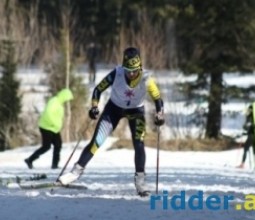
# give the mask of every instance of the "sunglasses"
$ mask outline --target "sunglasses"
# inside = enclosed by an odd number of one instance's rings
[[[135,74],[139,73],[139,69],[132,70],[126,69],[125,68],[125,73],[128,74],[133,74],[131,73]]]

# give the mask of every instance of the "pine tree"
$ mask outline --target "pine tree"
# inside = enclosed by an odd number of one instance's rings
[[[17,66],[15,59],[15,52],[14,43],[9,40],[3,40],[0,43],[0,50],[1,56],[0,63],[2,76],[0,80],[0,119],[1,123],[0,134],[0,150],[4,150],[10,147],[8,141],[8,139],[15,128],[15,125],[18,121],[18,117],[21,110],[21,101],[18,95],[19,86],[19,82],[15,79],[15,75]]]
[[[177,18],[177,28],[179,43],[179,51],[182,52],[179,59],[181,70],[186,73],[195,73],[199,75],[198,79],[204,79],[209,75],[210,83],[208,102],[208,110],[206,130],[206,136],[210,138],[218,138],[220,133],[221,125],[221,105],[223,101],[225,89],[223,81],[223,74],[231,72],[237,72],[244,73],[253,72],[255,65],[254,61],[255,53],[255,16],[254,12],[255,8],[255,1],[251,0],[236,1],[228,0],[220,1],[208,0],[206,1],[195,0],[191,1],[181,1],[179,8],[180,11]]]

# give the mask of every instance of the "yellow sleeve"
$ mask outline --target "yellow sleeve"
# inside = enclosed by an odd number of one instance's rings
[[[149,77],[147,81],[147,90],[149,94],[152,99],[152,100],[156,100],[160,98],[161,94],[160,96],[160,92],[158,86],[156,84],[155,80],[151,77]]]

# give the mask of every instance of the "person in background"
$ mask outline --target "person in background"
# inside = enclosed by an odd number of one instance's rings
[[[144,102],[147,92],[148,92],[155,104],[156,111],[154,121],[157,126],[160,126],[164,124],[163,102],[161,98],[160,92],[153,78],[148,73],[143,71],[139,49],[132,47],[130,47],[124,50],[122,66],[118,66],[109,73],[95,88],[92,95],[91,109],[89,111],[90,118],[96,120],[99,115],[99,111],[98,106],[101,94],[103,92],[109,87],[111,86],[111,92],[110,97],[96,126],[94,134],[90,142],[83,150],[78,161],[70,172],[59,177],[59,182],[66,185],[78,179],[82,174],[86,166],[106,139],[114,130],[122,118],[127,117],[131,133],[135,154],[134,158],[135,168],[134,182],[138,195],[143,196],[147,196],[150,192],[145,183],[145,167],[146,155],[144,146],[145,126],[145,113]]]
[[[54,147],[53,152],[52,164],[51,169],[57,169],[60,158],[60,152],[62,145],[62,141],[60,132],[63,126],[64,112],[64,103],[73,99],[73,95],[70,89],[65,88],[60,91],[47,102],[46,106],[39,119],[39,129],[41,134],[42,142],[42,146],[34,152],[31,156],[24,160],[27,165],[29,169],[33,169],[33,161],[39,158],[39,156],[43,154],[49,150],[52,143]]]
[[[87,52],[88,65],[89,79],[89,83],[95,83],[96,77],[96,62],[98,55],[98,49],[95,44],[96,43],[92,42],[88,45]]]
[[[253,148],[253,157],[255,160],[255,148],[254,131],[255,127],[254,126],[255,108],[255,102],[250,105],[249,106],[246,113],[246,119],[243,128],[246,132],[247,134],[247,138],[243,146],[243,155],[241,164],[236,168],[244,168],[245,163],[247,156],[247,152],[248,152],[250,147],[252,146]]]

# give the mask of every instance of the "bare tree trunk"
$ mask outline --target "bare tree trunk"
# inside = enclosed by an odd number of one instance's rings
[[[167,51],[165,39],[165,33],[160,24],[158,25],[153,24],[152,20],[145,9],[140,12],[140,16],[138,22],[138,23],[142,27],[136,31],[132,28],[128,29],[123,26],[120,30],[119,37],[119,44],[115,50],[117,52],[112,54],[117,56],[112,59],[121,63],[121,56],[119,56],[125,48],[130,46],[134,46],[139,48],[141,52],[142,63],[144,68],[158,69],[165,68],[167,60],[166,57]],[[111,49],[111,55],[112,53],[112,48]]]
[[[66,88],[69,88],[70,84],[70,67],[71,63],[70,58],[71,49],[70,44],[70,30],[69,23],[70,15],[70,11],[69,7],[67,8],[65,8],[65,15],[62,17],[64,21],[64,42],[65,54],[66,68],[65,66],[66,73],[65,71],[66,77]],[[71,115],[71,106],[70,102],[67,103],[66,112],[66,129],[65,140],[68,142],[70,142],[70,133]],[[68,1],[68,6],[70,6],[70,1]]]
[[[206,137],[210,138],[214,138],[217,139],[219,135],[221,128],[221,112],[222,94],[223,86],[222,82],[223,78],[223,73],[219,72],[215,72],[217,73],[211,73],[211,85],[209,99],[208,113],[207,118],[206,133]]]
[[[175,23],[174,19],[168,19],[166,27],[166,51],[167,67],[170,69],[177,69],[178,63],[177,57],[176,40],[175,27]]]

